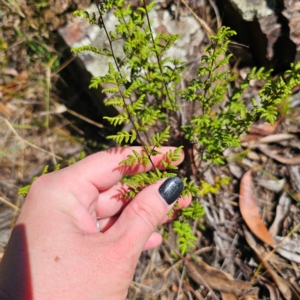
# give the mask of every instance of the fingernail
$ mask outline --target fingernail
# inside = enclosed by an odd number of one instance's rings
[[[178,199],[184,187],[183,183],[181,179],[177,177],[170,177],[163,183],[159,189],[159,192],[160,194],[164,199],[167,203],[169,205],[170,205]]]

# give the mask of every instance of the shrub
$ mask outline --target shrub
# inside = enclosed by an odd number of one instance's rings
[[[84,17],[92,24],[96,24],[105,31],[110,46],[107,50],[89,46],[71,49],[77,54],[83,51],[90,51],[107,56],[109,69],[106,75],[92,78],[90,88],[101,87],[103,92],[111,95],[105,104],[119,107],[120,115],[104,118],[113,126],[123,125],[123,129],[115,134],[106,137],[115,141],[117,145],[127,146],[138,143],[144,148],[141,154],[134,152],[119,164],[133,166],[138,163],[151,164],[151,156],[157,155],[162,145],[175,145],[174,131],[179,131],[178,136],[198,151],[198,160],[216,164],[225,164],[226,158],[223,154],[226,147],[240,147],[240,135],[245,132],[253,122],[262,119],[272,123],[277,117],[277,105],[292,93],[292,88],[300,83],[299,64],[291,66],[291,70],[287,71],[284,76],[274,80],[271,75],[271,70],[253,68],[243,80],[237,80],[228,67],[231,56],[228,52],[228,45],[235,32],[223,26],[216,35],[210,37],[210,45],[206,47],[196,78],[190,81],[185,89],[179,90],[178,83],[182,80],[185,63],[167,56],[166,51],[181,37],[177,35],[153,34],[149,12],[153,9],[155,1],[147,5],[145,0],[140,1],[140,6],[135,8],[121,0],[104,0],[97,3],[99,16],[82,11],[76,11],[74,15]],[[188,195],[196,198],[190,207],[183,209],[180,219],[174,221],[174,229],[178,234],[179,247],[183,255],[193,244],[195,238],[189,225],[189,218],[195,219],[201,217],[204,211],[199,201],[205,194],[217,192],[221,185],[229,181],[223,178],[213,186],[198,178],[200,174],[196,173],[196,182],[183,178],[185,186],[182,196]],[[125,196],[133,198],[144,187],[160,179],[176,175],[177,168],[171,163],[179,159],[182,145],[174,150],[170,150],[162,161],[165,171],[161,171],[156,168],[149,172],[122,178],[129,188]],[[170,119],[180,113],[179,96],[182,101],[197,103],[199,114],[194,114],[188,124],[182,125],[179,117],[175,125]],[[244,95],[253,79],[263,80],[264,84],[259,93],[259,101],[253,98],[251,108],[245,106]],[[110,11],[113,12],[118,21],[114,31],[108,32],[103,16]],[[124,40],[122,57],[116,54],[113,43],[120,39]],[[125,129],[125,125],[130,125],[131,129]],[[231,94],[227,91],[231,86]]]

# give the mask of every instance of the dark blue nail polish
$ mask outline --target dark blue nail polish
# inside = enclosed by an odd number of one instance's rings
[[[181,179],[177,177],[170,177],[163,183],[159,189],[159,192],[163,198],[164,198],[168,205],[169,205],[176,201],[179,197],[184,187],[183,183]]]

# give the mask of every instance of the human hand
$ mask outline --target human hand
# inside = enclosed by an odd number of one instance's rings
[[[32,185],[13,231],[0,267],[0,299],[90,299],[125,299],[140,255],[143,250],[153,248],[161,242],[162,238],[154,229],[164,220],[173,203],[179,196],[183,187],[182,181],[176,177],[158,182],[147,187],[129,202],[119,196],[126,187],[119,182],[123,176],[146,171],[152,168],[139,165],[132,167],[119,166],[119,162],[125,159],[134,150],[141,152],[140,146],[131,148],[116,148],[94,154],[67,168],[40,177]],[[159,168],[163,154],[152,158],[153,164]],[[179,199],[180,206],[189,205],[190,199]],[[161,148],[161,153],[166,153],[170,148]],[[178,165],[181,161],[173,164]]]

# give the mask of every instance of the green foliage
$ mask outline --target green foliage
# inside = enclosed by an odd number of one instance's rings
[[[200,191],[198,186],[192,181],[189,181],[187,184],[187,178],[184,178],[183,182],[184,184],[184,189],[182,193],[183,199],[186,196],[192,197],[190,196],[196,196]]]
[[[254,121],[262,119],[268,122],[272,123],[276,120],[278,112],[277,107],[285,98],[292,94],[292,90],[300,81],[299,74],[300,62],[296,66],[291,64],[291,70],[287,71],[285,75],[275,80],[271,77],[271,70],[259,69],[253,68],[246,78],[241,82],[239,86],[235,86],[230,96],[228,92],[228,84],[232,84],[235,79],[230,73],[228,69],[223,70],[222,67],[228,63],[231,55],[225,55],[230,36],[236,33],[223,26],[216,36],[210,37],[213,41],[211,45],[206,48],[208,55],[202,56],[202,64],[198,71],[198,77],[192,81],[186,89],[181,91],[182,98],[191,101],[197,101],[200,105],[202,111],[202,115],[194,116],[189,125],[182,127],[186,138],[191,141],[198,144],[198,150],[203,160],[210,161],[217,164],[222,164],[226,161],[222,154],[227,147],[240,147],[240,135],[245,132]],[[243,96],[249,87],[252,79],[264,80],[265,84],[259,92],[260,103],[254,98],[252,98],[252,109],[247,108]],[[219,107],[217,112],[215,106],[221,103],[226,104]],[[223,38],[223,44],[220,42]]]
[[[131,133],[125,130],[121,130],[123,131],[117,133],[116,135],[112,135],[107,137],[108,139],[112,139],[116,141],[118,144],[122,144],[123,141],[125,141],[125,143],[133,143],[136,139],[136,132],[135,130],[131,130]]]
[[[202,187],[200,191],[199,190],[199,195],[203,196],[210,193],[213,194],[215,194],[220,190],[221,186],[221,185],[225,185],[229,183],[230,181],[230,177],[226,177],[222,178],[216,178],[215,183],[214,185],[210,185],[210,184],[202,180],[201,181],[201,185]]]
[[[175,232],[179,235],[179,239],[178,237],[177,241],[179,245],[179,249],[182,255],[186,254],[189,248],[193,248],[195,247],[193,242],[197,240],[197,238],[195,237],[191,228],[187,222],[174,221],[174,226],[173,228]]]
[[[222,155],[227,147],[240,147],[240,135],[248,129],[252,122],[261,119],[272,122],[277,118],[276,106],[291,93],[293,87],[300,83],[299,73],[300,63],[294,66],[282,77],[275,81],[271,76],[271,70],[252,69],[244,80],[239,81],[231,73],[228,65],[232,55],[227,53],[230,37],[237,33],[223,26],[216,35],[210,37],[211,44],[206,48],[196,78],[190,81],[186,88],[179,92],[178,85],[182,81],[185,63],[167,56],[166,52],[181,37],[177,35],[153,34],[149,14],[156,2],[147,5],[145,0],[140,1],[140,7],[134,8],[123,0],[104,0],[96,2],[100,16],[97,21],[94,15],[90,16],[87,12],[77,11],[75,15],[83,17],[92,24],[96,23],[105,33],[110,47],[104,49],[88,46],[72,49],[73,52],[91,51],[106,56],[114,61],[108,63],[109,70],[106,75],[92,78],[90,88],[100,88],[110,96],[105,105],[118,107],[120,113],[116,117],[104,117],[113,126],[132,126],[128,130],[124,127],[117,133],[106,137],[122,147],[138,143],[142,145],[143,151],[139,153],[135,151],[119,164],[131,168],[139,164],[152,167],[152,171],[122,178],[129,188],[124,196],[132,198],[146,186],[164,178],[176,175],[177,168],[172,163],[179,160],[182,147],[169,151],[160,162],[165,171],[155,168],[152,161],[153,157],[160,153],[160,147],[172,144],[174,129],[190,143],[196,145],[201,160],[217,164],[225,164],[226,158]],[[174,221],[174,229],[178,234],[178,245],[184,255],[193,244],[195,238],[189,225],[188,218],[196,219],[204,215],[203,206],[196,199],[189,208],[182,209],[181,221]],[[209,193],[217,193],[223,184],[228,183],[228,178],[217,179],[213,186],[197,178],[195,183],[184,178],[184,188],[182,196],[202,197]],[[196,102],[199,108],[188,124],[183,127],[178,118],[178,124],[170,126],[170,118],[180,111],[178,96],[187,103]],[[252,99],[252,108],[246,107],[244,96],[253,78],[266,82],[259,93],[259,101]],[[118,21],[114,31],[108,32],[103,16],[109,12],[113,12]],[[114,40],[124,40],[122,57],[115,54]]]
[[[193,201],[190,206],[183,209],[182,210],[182,215],[187,218],[190,218],[194,220],[199,217],[200,217],[204,216],[205,212],[204,207],[200,204],[198,199],[194,201]]]
[[[88,12],[84,11],[76,10],[78,11],[73,12],[73,15],[76,16],[85,18],[90,24],[94,24],[96,19],[96,15],[94,12],[91,17],[90,14]]]

